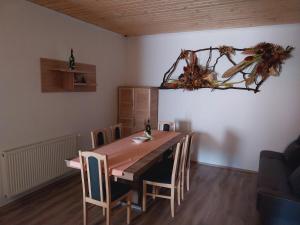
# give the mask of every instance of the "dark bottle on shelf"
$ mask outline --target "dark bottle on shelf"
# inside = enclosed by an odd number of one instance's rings
[[[75,68],[75,58],[73,54],[73,49],[71,49],[71,54],[69,58],[69,68],[70,70],[74,70]]]

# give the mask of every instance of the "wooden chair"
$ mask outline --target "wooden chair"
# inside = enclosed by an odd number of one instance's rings
[[[191,150],[191,146],[194,135],[194,133],[190,133],[188,136],[186,143],[187,143],[187,148],[186,161],[185,168],[183,174],[183,175],[186,179],[186,188],[188,192],[190,188],[190,171],[191,155],[192,151]],[[183,185],[182,188],[183,186],[182,192],[184,189],[184,183],[183,181]]]
[[[113,126],[110,127],[111,133],[111,135],[112,139],[110,140],[114,141],[122,138],[123,136],[122,128],[122,124],[120,123],[118,124],[117,124]]]
[[[180,198],[181,176],[182,158],[183,143],[184,139],[178,143],[176,147],[175,158],[173,163],[169,165],[168,164],[155,167],[143,176],[143,211],[146,212],[146,206],[147,196],[151,196],[155,199],[157,197],[161,198],[170,199],[171,209],[171,216],[174,217],[175,197],[175,189],[177,189],[177,196],[178,204],[180,204]],[[170,195],[165,195],[159,194],[159,188],[165,188],[170,189],[171,193]],[[153,192],[147,192],[147,185],[151,185],[153,188]]]
[[[181,179],[181,196],[182,200],[184,199],[184,195],[185,183],[186,180],[186,185],[187,191],[189,190],[190,180],[190,165],[191,151],[190,149],[193,133],[190,133],[186,135],[185,140],[183,146],[184,150],[183,151],[184,154],[182,156],[183,164],[181,174],[182,174]]]
[[[169,121],[159,121],[158,123],[158,127],[157,129],[161,131],[175,131],[176,129],[175,122]]]
[[[175,123],[176,122],[168,121],[160,121],[159,120],[157,129],[161,131],[175,131],[176,128]],[[170,148],[169,150],[165,152],[163,158],[165,159],[163,160],[167,160],[171,157],[174,157],[173,152],[174,152],[173,149],[175,148]]]
[[[98,129],[91,131],[92,147],[92,148],[96,148],[106,144],[110,143],[110,129],[105,128],[103,129]]]
[[[118,210],[119,212],[124,209],[127,209],[127,224],[130,224],[131,216],[131,203],[132,193],[129,186],[125,184],[110,181],[108,165],[107,160],[107,156],[98,154],[93,152],[83,152],[79,151],[79,155],[81,167],[82,188],[83,192],[83,213],[84,225],[87,225],[87,209],[86,205],[89,203],[103,208],[103,215],[107,214],[106,215],[106,225],[111,225],[112,208],[116,206],[121,200],[126,202],[126,207],[122,207]]]

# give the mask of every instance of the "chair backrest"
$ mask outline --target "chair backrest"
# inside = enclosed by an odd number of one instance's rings
[[[171,184],[175,185],[177,181],[180,177],[181,165],[182,152],[183,148],[184,138],[179,142],[177,143],[176,148],[174,160],[172,172]]]
[[[109,143],[111,141],[109,140],[110,134],[110,130],[105,128],[106,129],[98,129],[91,131],[92,147],[95,148],[96,148]]]
[[[110,184],[109,173],[107,159],[107,155],[102,155],[92,152],[83,152],[79,151],[79,155],[81,167],[81,172],[82,184],[83,194],[84,198],[88,198],[93,200],[103,205],[111,201]]]
[[[110,127],[111,133],[112,141],[120,139],[123,137],[122,126],[122,124],[120,123],[118,124],[117,124],[113,126]]]
[[[163,131],[174,131],[176,130],[175,123],[176,122],[168,121],[159,121],[158,124],[158,130]]]
[[[182,151],[179,169],[181,173],[180,174],[179,176],[182,177],[184,177],[185,174],[187,169],[190,165],[190,161],[189,163],[190,157],[190,147],[192,135],[192,133],[190,133],[186,135],[183,142]]]

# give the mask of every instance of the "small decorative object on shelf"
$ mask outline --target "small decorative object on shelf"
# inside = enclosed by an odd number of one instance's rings
[[[71,49],[71,54],[69,58],[69,68],[70,70],[74,70],[75,68],[75,58],[73,54],[73,49]]]
[[[84,76],[84,74],[80,73],[75,73],[74,76],[74,83],[79,84],[86,84],[86,80]]]
[[[262,42],[252,47],[243,49],[226,46],[212,47],[195,50],[182,50],[175,62],[165,74],[164,73],[163,81],[160,87],[162,89],[177,89],[181,88],[189,90],[193,90],[202,88],[219,89],[223,90],[234,89],[252,91],[256,93],[260,91],[259,89],[264,82],[270,77],[279,76],[284,61],[290,57],[293,47],[288,46],[284,49],[282,46],[271,43]],[[224,72],[220,79],[218,79],[218,74],[215,69],[221,58],[227,59],[232,66]],[[172,76],[181,60],[186,61],[186,66],[183,67],[183,71],[177,78],[173,78]],[[201,65],[198,61],[197,53],[205,52],[209,52],[205,65]],[[237,63],[233,60],[233,56],[238,52],[240,52],[246,56],[241,62]],[[233,78],[238,78],[238,73],[241,79],[233,80]],[[212,65],[210,64],[213,59],[215,61]],[[218,55],[212,54],[216,51]]]

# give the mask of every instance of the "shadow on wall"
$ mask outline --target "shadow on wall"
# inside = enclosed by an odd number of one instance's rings
[[[176,123],[176,131],[183,132],[183,133],[187,133],[191,132],[191,121],[181,120],[177,120],[175,121]]]
[[[191,148],[192,152],[192,159],[196,161],[206,162],[209,164],[213,164],[214,158],[218,159],[215,161],[221,163],[225,166],[234,167],[236,157],[239,151],[239,147],[240,139],[237,134],[230,130],[226,130],[224,137],[222,142],[218,142],[211,134],[203,132],[194,132],[194,136],[193,136]]]
[[[201,155],[200,153],[204,148],[205,152],[213,152],[218,149],[221,149],[221,147],[219,143],[209,134],[204,132],[194,132],[194,133],[191,146],[192,150],[192,159],[196,161],[200,159]]]
[[[193,132],[192,142],[191,146],[192,156],[192,160],[197,161],[206,162],[209,164],[219,164],[231,167],[235,167],[236,158],[239,152],[240,139],[238,135],[233,131],[231,129],[227,129],[223,137],[223,141],[217,141],[215,137],[211,134],[203,132],[192,131],[192,124],[190,120],[175,120],[176,124],[176,131],[187,133]]]
[[[239,136],[238,138],[237,134],[230,130],[226,130],[225,132],[224,139],[222,147],[226,165],[230,166],[234,166],[235,159],[237,154],[238,154],[239,149],[238,148],[240,141]]]

